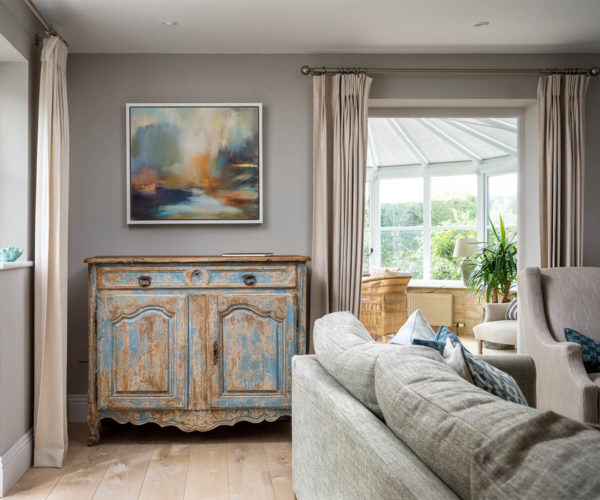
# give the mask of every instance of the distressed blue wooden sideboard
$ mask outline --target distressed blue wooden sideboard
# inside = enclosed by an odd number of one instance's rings
[[[262,257],[96,257],[87,259],[89,284],[89,393],[88,407],[89,445],[99,443],[99,424],[101,419],[110,418],[118,422],[140,424],[152,421],[162,426],[172,425],[186,431],[206,430],[244,420],[253,422],[270,421],[291,413],[291,357],[306,352],[306,267],[308,258],[301,256],[271,256]]]

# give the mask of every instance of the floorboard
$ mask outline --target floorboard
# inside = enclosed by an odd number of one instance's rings
[[[255,424],[241,423],[231,427],[222,427],[206,433],[186,433],[173,428],[163,428],[150,424],[142,426],[109,424],[102,427],[100,445],[87,448],[87,427],[83,424],[70,424],[69,429],[69,448],[63,469],[43,468],[30,468],[17,483],[5,498],[23,500],[86,500],[183,499],[187,500],[206,499],[222,500],[233,499],[254,500],[293,499],[291,468],[291,426],[289,421]]]

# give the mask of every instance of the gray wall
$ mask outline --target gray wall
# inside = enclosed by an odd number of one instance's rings
[[[87,377],[86,270],[83,258],[105,254],[218,254],[224,251],[272,251],[280,253],[311,254],[312,159],[312,87],[310,79],[299,74],[302,64],[319,65],[477,67],[493,66],[520,67],[590,65],[600,63],[600,56],[448,56],[222,55],[106,55],[72,54],[68,62],[68,86],[71,128],[69,276],[69,393],[85,393]],[[183,226],[127,227],[125,220],[125,103],[130,102],[237,102],[264,102],[264,123],[265,223],[259,226]],[[377,75],[370,92],[373,99],[531,99],[536,97],[537,77],[477,76],[423,76]],[[595,218],[600,214],[600,199],[594,194],[600,186],[600,169],[589,168],[586,180],[586,265],[600,265],[600,236],[593,235]],[[588,113],[588,165],[600,156],[600,115]],[[600,81],[592,83],[589,94],[589,109],[598,109],[600,102]]]
[[[0,201],[2,219],[19,210],[11,223],[18,221],[10,229],[2,223],[2,229],[14,234],[14,242],[26,248],[26,256],[32,258],[33,252],[34,177],[37,99],[39,65],[39,52],[34,43],[35,31],[41,28],[23,2],[0,0],[0,33],[23,57],[23,63],[11,63],[3,66],[1,80],[2,91],[14,92],[11,102],[13,118],[9,139],[10,143],[2,152],[2,161],[7,160],[6,153],[10,152],[10,165],[2,164],[2,182],[6,182],[5,169],[11,168],[11,178],[17,187],[18,197],[8,199],[3,190]],[[0,270],[0,456],[32,427],[33,372],[32,289],[32,268]],[[7,236],[7,232],[2,232],[3,238]],[[3,127],[7,123],[2,119]],[[7,200],[10,207],[6,207]]]
[[[32,323],[30,303],[31,291],[31,268],[0,270],[0,316],[1,320],[0,339],[0,456],[31,428],[32,424]]]

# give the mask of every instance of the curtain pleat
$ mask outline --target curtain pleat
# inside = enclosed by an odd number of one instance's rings
[[[540,167],[540,195],[541,263],[542,267],[583,266],[583,199],[585,98],[589,81],[588,75],[546,75],[539,78],[538,87]]]
[[[69,159],[69,134],[66,75],[67,46],[60,38],[53,36],[45,39],[42,51],[39,102],[36,183],[34,298],[35,361],[34,376],[34,467],[62,467],[67,448],[66,381],[67,359],[67,278]]]
[[[329,312],[348,310],[358,316],[360,311],[360,292],[362,269],[364,201],[368,123],[368,97],[372,79],[365,75],[349,74],[337,74],[332,77],[324,75],[313,77],[313,117],[314,122],[313,149],[314,174],[313,179],[313,229],[311,295],[311,322]]]

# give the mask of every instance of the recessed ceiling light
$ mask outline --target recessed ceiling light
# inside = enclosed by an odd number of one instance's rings
[[[474,24],[473,27],[477,28],[481,28],[490,26],[490,22],[486,21],[481,21]]]
[[[169,21],[164,21],[161,23],[165,26],[169,27],[173,27],[178,25],[178,22],[176,21],[171,21],[167,20]]]

